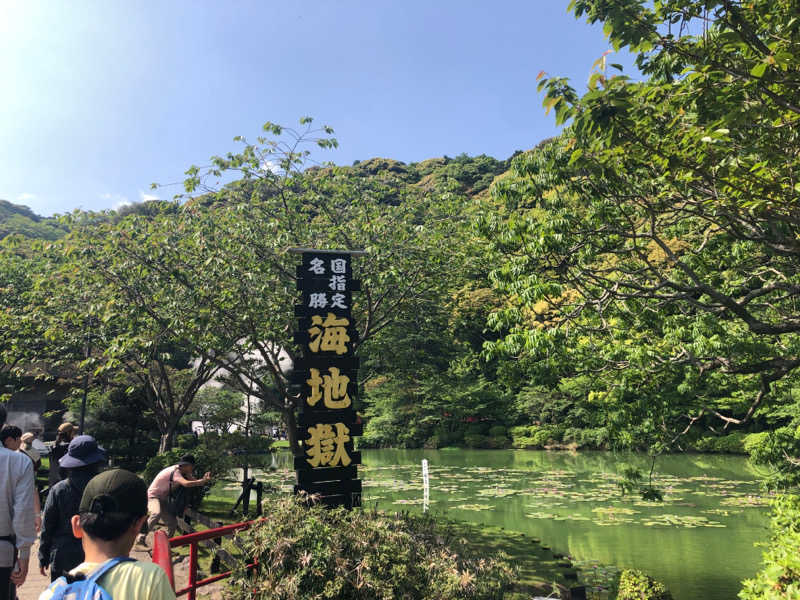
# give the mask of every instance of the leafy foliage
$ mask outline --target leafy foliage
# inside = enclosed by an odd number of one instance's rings
[[[331,510],[315,506],[308,507],[294,498],[269,499],[265,510],[271,517],[261,522],[246,534],[245,542],[253,554],[259,558],[260,567],[254,579],[243,573],[236,577],[228,591],[229,598],[302,599],[412,598],[427,599],[499,599],[512,587],[513,569],[501,559],[476,555],[448,525],[425,516],[391,515],[370,511]]]
[[[671,600],[672,597],[663,584],[654,580],[642,572],[631,569],[626,569],[621,572],[618,587],[617,600]]]
[[[772,504],[773,515],[770,526],[770,541],[764,545],[768,548],[763,555],[764,565],[755,578],[744,581],[743,590],[738,594],[741,600],[795,600],[800,598],[800,554],[797,549],[800,545],[800,498],[796,495],[784,495],[775,499]]]
[[[652,3],[625,1],[577,0],[571,4],[576,15],[601,23],[613,46],[633,50],[645,79],[636,81],[622,75],[602,56],[583,96],[564,79],[541,75],[546,105],[567,128],[561,136],[515,158],[511,175],[498,182],[494,191],[502,212],[486,215],[480,228],[506,260],[491,276],[509,302],[491,318],[494,326],[512,333],[487,348],[488,357],[523,357],[522,375],[549,382],[592,376],[590,400],[605,417],[614,445],[649,448],[654,452],[683,447],[681,438],[696,426],[724,430],[736,427],[796,428],[798,421],[793,391],[800,359],[800,318],[795,304],[800,291],[796,174],[799,112],[796,90],[800,41],[795,1],[741,3],[669,0]],[[769,437],[776,451],[763,454],[781,474],[774,483],[796,485],[798,442],[786,434]]]

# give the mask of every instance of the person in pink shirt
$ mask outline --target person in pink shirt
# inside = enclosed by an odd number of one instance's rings
[[[182,500],[185,496],[184,489],[204,486],[212,479],[208,472],[200,479],[195,478],[193,474],[195,463],[194,457],[188,454],[183,456],[177,464],[165,468],[158,473],[149,487],[147,492],[148,504],[148,516],[145,533],[139,535],[137,542],[142,545],[146,545],[146,533],[153,530],[160,520],[167,528],[168,537],[172,537],[177,527],[177,517],[183,514],[186,505]]]

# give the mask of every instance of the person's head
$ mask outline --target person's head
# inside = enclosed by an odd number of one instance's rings
[[[191,476],[193,473],[195,465],[195,460],[194,456],[190,454],[186,454],[181,457],[178,463],[179,470],[181,474],[185,477]]]
[[[147,487],[143,480],[133,473],[122,469],[112,469],[96,476],[89,482],[84,490],[79,507],[79,514],[72,517],[71,523],[74,536],[82,540],[85,551],[89,547],[113,554],[127,555],[147,516]]]
[[[68,443],[72,440],[73,436],[74,426],[70,422],[66,422],[61,424],[58,428],[56,439],[56,443]]]
[[[26,432],[21,436],[22,448],[24,449],[28,449],[32,447],[33,440],[35,439],[35,435],[31,432]]]
[[[10,450],[16,451],[20,449],[22,432],[20,428],[12,425],[4,425],[0,430],[0,442],[5,447]]]
[[[105,450],[97,444],[96,440],[92,436],[86,435],[75,436],[69,444],[67,451],[59,460],[59,467],[66,469],[77,469],[100,464],[106,462],[106,457]]]

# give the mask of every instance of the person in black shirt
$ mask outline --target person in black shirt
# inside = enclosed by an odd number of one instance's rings
[[[55,444],[50,454],[49,483],[50,487],[67,477],[66,471],[59,466],[59,461],[66,453],[70,442],[74,436],[74,427],[71,423],[67,422],[59,426]]]
[[[104,449],[100,447],[92,436],[82,435],[74,438],[69,444],[67,453],[60,460],[60,466],[68,470],[68,477],[51,488],[45,505],[39,550],[40,573],[44,576],[49,567],[51,582],[65,574],[85,560],[81,541],[73,536],[71,521],[73,515],[77,515],[82,495],[88,483],[99,471],[106,458]]]

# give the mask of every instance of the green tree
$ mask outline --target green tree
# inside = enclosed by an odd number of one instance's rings
[[[353,310],[361,346],[397,320],[411,319],[435,306],[448,281],[463,263],[453,231],[458,221],[451,218],[455,200],[407,187],[402,180],[358,178],[349,170],[330,166],[302,170],[309,152],[303,144],[310,143],[326,148],[336,145],[329,128],[316,131],[305,118],[300,132],[268,123],[256,144],[246,143],[240,152],[212,158],[210,168],[190,167],[185,185],[187,193],[203,192],[197,197],[183,197],[156,214],[127,216],[116,223],[106,220],[75,228],[93,271],[123,294],[126,302],[201,360],[224,370],[228,384],[282,412],[295,452],[300,450],[294,435],[296,397],[290,391],[287,379],[296,355],[293,307],[297,297],[294,261],[288,247],[366,249],[366,257],[356,259],[356,272],[362,283],[362,291],[354,296]],[[209,177],[219,180],[239,177],[213,192],[206,184]]]
[[[583,96],[564,79],[540,75],[545,107],[568,126],[561,137],[514,159],[514,176],[497,186],[507,217],[486,220],[485,227],[508,260],[495,274],[498,285],[512,296],[512,307],[495,315],[495,324],[516,328],[512,335],[489,349],[490,354],[522,351],[533,357],[541,374],[569,376],[558,363],[580,365],[575,374],[596,373],[601,404],[621,433],[645,423],[656,446],[669,446],[696,424],[722,429],[748,425],[759,417],[773,420],[774,433],[800,425],[790,388],[800,361],[798,297],[800,290],[797,199],[798,150],[800,42],[796,2],[789,0],[751,2],[664,0],[650,4],[631,0],[575,0],[571,5],[577,16],[601,23],[615,49],[627,48],[636,54],[642,81],[611,73],[622,68],[600,59]],[[800,445],[794,437],[782,436],[780,467],[789,483],[798,481],[794,464]]]
[[[37,243],[35,261],[29,259],[25,265],[30,270],[28,287],[15,303],[9,303],[4,314],[9,326],[3,331],[8,343],[2,352],[5,365],[15,365],[18,375],[33,375],[48,377],[69,373],[84,385],[100,389],[117,388],[141,391],[146,405],[151,409],[161,432],[160,452],[172,447],[175,430],[202,385],[211,379],[217,370],[216,364],[202,357],[195,359],[185,351],[187,345],[180,335],[147,312],[141,289],[130,295],[121,280],[109,277],[120,258],[116,248],[106,244],[92,245],[85,232],[93,228],[100,228],[103,221],[79,213],[74,219],[75,230],[60,240],[50,243]]]

